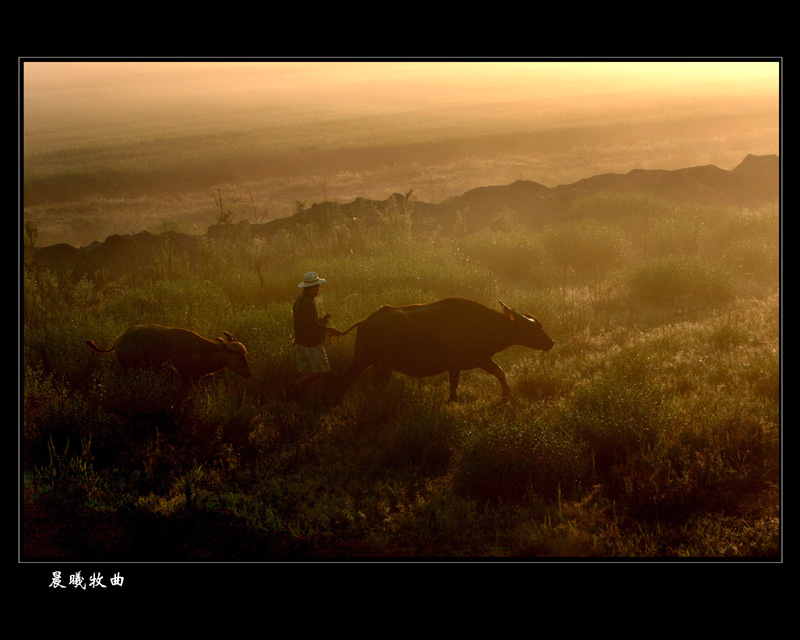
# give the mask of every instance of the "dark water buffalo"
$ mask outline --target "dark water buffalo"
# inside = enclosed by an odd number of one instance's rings
[[[242,344],[235,340],[230,333],[224,332],[225,339],[209,340],[189,330],[149,324],[132,326],[119,336],[113,345],[107,349],[99,349],[92,340],[87,340],[87,344],[96,351],[103,353],[115,351],[120,364],[125,368],[158,366],[170,362],[179,374],[186,377],[197,378],[228,368],[244,377],[250,377],[251,373],[247,359],[247,350]]]
[[[458,298],[448,298],[433,303],[402,306],[384,306],[365,319],[349,328],[344,334],[358,327],[353,363],[344,374],[340,395],[344,394],[351,383],[369,366],[374,366],[378,372],[395,371],[420,378],[449,371],[450,389],[449,402],[456,401],[460,371],[479,368],[496,377],[501,385],[504,397],[510,395],[504,372],[492,359],[493,355],[513,345],[521,345],[540,350],[550,350],[555,343],[544,331],[541,323],[533,316],[516,312],[501,302],[503,312],[491,309],[475,301]]]

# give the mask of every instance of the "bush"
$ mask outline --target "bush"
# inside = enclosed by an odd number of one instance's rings
[[[559,226],[548,233],[544,241],[552,258],[558,265],[571,267],[577,271],[595,271],[604,272],[623,263],[627,253],[630,243],[624,231],[618,226],[591,220],[584,220]]]
[[[780,268],[778,248],[765,243],[757,237],[746,237],[734,241],[727,247],[723,260],[742,275],[748,277],[753,277],[772,284],[777,285],[779,280]]]
[[[615,555],[698,555],[736,538],[754,537],[752,553],[771,552],[780,478],[780,312],[776,290],[764,295],[756,280],[778,264],[769,219],[666,206],[634,198],[587,199],[569,227],[555,231],[480,234],[449,240],[415,236],[402,229],[352,231],[343,226],[281,234],[269,241],[237,235],[205,244],[196,268],[162,257],[160,282],[136,273],[110,284],[26,269],[24,283],[23,418],[26,548],[46,534],[68,558],[258,559],[331,556],[608,554]],[[447,374],[420,381],[397,374],[377,393],[368,372],[339,406],[316,400],[298,404],[282,385],[294,375],[291,308],[301,274],[309,269],[330,280],[317,304],[342,330],[384,305],[425,302],[448,296],[472,297],[498,310],[497,298],[540,317],[558,345],[548,355],[511,347],[497,357],[515,391],[513,403],[498,403],[496,380],[477,371],[461,404],[445,404]],[[186,326],[211,339],[228,329],[247,347],[254,376],[246,381],[229,371],[187,386],[168,369],[125,372],[112,354],[91,353],[85,339],[107,347],[128,324],[146,322]],[[756,283],[723,309],[699,305],[681,317],[664,302],[723,302],[734,294],[732,272],[750,271]],[[356,331],[327,343],[333,381],[351,362]],[[630,267],[627,238],[656,260]],[[610,226],[588,219],[608,210]],[[736,554],[730,544],[713,555]]]
[[[116,462],[129,445],[129,434],[123,418],[109,411],[90,394],[71,392],[68,386],[51,376],[45,376],[26,367],[24,402],[25,419],[24,426],[24,457],[26,464],[40,464],[47,455],[47,448],[51,442],[60,448],[69,441],[78,442],[83,438],[91,438],[96,457],[103,463]]]
[[[662,218],[674,214],[676,208],[676,204],[645,194],[622,194],[601,192],[576,199],[570,206],[568,210],[568,216],[573,221],[591,218],[606,220],[622,226],[629,232],[643,232],[648,221]]]
[[[616,497],[629,514],[638,518],[668,520],[708,512],[736,513],[756,495],[779,483],[779,467],[778,422],[766,419],[760,402],[743,398],[735,399],[719,395],[696,407],[689,415],[694,417],[681,416],[669,433],[651,446],[632,453],[624,466],[620,466],[617,479],[619,493]],[[704,411],[708,412],[704,419],[696,418]]]
[[[102,310],[103,314],[116,319],[118,324],[116,335],[108,336],[112,340],[131,324],[151,323],[186,328],[196,331],[202,335],[207,331],[207,327],[224,326],[232,311],[231,303],[219,286],[194,278],[184,278],[173,280],[159,281],[152,285],[148,285],[128,290]]]
[[[587,443],[592,453],[596,470],[602,471],[625,460],[632,451],[643,449],[656,440],[664,428],[667,419],[660,393],[644,384],[627,386],[601,381],[577,393],[572,406],[565,417],[579,437]]]
[[[397,417],[384,436],[385,440],[382,445],[381,464],[387,468],[400,469],[415,469],[427,475],[439,475],[447,472],[458,437],[459,425],[448,412],[441,410],[440,406],[411,405]]]
[[[589,459],[585,448],[566,432],[538,422],[527,423],[506,420],[495,424],[482,425],[469,436],[455,465],[453,480],[456,493],[474,500],[519,500],[527,495],[537,494],[554,500],[560,492],[570,493],[589,470]]]
[[[544,286],[553,281],[556,276],[552,265],[548,263],[548,252],[539,237],[522,235],[515,233],[503,233],[487,231],[462,238],[459,242],[459,251],[472,263],[486,268],[504,279],[503,280],[521,284],[527,288]]]
[[[695,220],[672,218],[666,218],[654,222],[647,236],[646,252],[648,256],[662,256],[674,254],[697,255],[700,249],[700,228]]]
[[[709,263],[698,258],[684,255],[673,255],[649,261],[631,270],[627,280],[631,297],[636,302],[659,304],[675,303],[682,300],[720,304],[732,300],[736,293],[734,277],[729,269],[721,265]]]
[[[600,375],[576,390],[561,418],[579,438],[587,443],[592,453],[596,469],[600,471],[625,460],[631,452],[643,449],[657,440],[671,420],[669,409],[662,390],[654,381],[659,365],[651,356],[647,347],[630,347],[622,350],[611,358]]]

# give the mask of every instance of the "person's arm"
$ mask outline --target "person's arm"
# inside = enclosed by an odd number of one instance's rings
[[[319,319],[319,322],[325,325],[327,334],[338,337],[342,335],[341,331],[337,329],[332,327],[328,327],[331,317],[331,313],[326,313],[323,317]]]

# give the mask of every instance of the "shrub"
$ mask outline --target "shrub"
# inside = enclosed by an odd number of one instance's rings
[[[779,244],[780,224],[780,213],[778,209],[767,208],[759,211],[735,210],[724,210],[716,211],[706,239],[709,251],[720,250],[724,252],[725,248],[731,243],[744,239],[752,238],[757,239],[764,245],[775,247]]]
[[[779,459],[778,423],[765,418],[759,402],[741,398],[718,396],[691,411],[691,420],[679,420],[669,434],[651,447],[634,452],[619,470],[618,483],[620,492],[617,497],[631,516],[647,519],[673,519],[691,514],[715,511],[735,513],[759,492],[778,484],[780,466]]]
[[[603,192],[578,198],[570,205],[567,213],[570,219],[575,220],[590,218],[596,218],[611,221],[622,226],[628,231],[643,230],[648,221],[661,218],[673,213],[676,207],[673,203],[646,194],[620,194]]]
[[[386,432],[381,457],[382,465],[389,468],[406,469],[418,469],[426,475],[439,475],[446,471],[451,460],[459,429],[459,423],[447,412],[433,406],[412,406],[398,417]]]
[[[44,376],[26,367],[24,402],[24,455],[26,463],[39,464],[46,455],[49,443],[54,443],[59,448],[69,441],[78,442],[83,438],[91,438],[95,455],[101,463],[116,462],[121,454],[130,444],[128,431],[123,418],[106,409],[91,393],[75,392],[52,376]]]
[[[645,372],[648,365],[636,362],[636,358],[628,354],[633,363],[623,368],[613,366],[602,376],[577,390],[562,418],[580,439],[587,443],[592,453],[596,469],[602,471],[625,460],[631,452],[644,449],[657,440],[670,421],[670,413],[660,389],[648,382]],[[618,362],[622,363],[626,358],[620,357]]]
[[[627,280],[631,297],[634,301],[657,304],[674,303],[682,300],[720,304],[732,300],[736,293],[734,278],[730,270],[721,265],[707,262],[695,257],[680,255],[672,255],[649,261],[631,270]]]
[[[507,420],[493,425],[482,425],[469,436],[455,465],[453,480],[456,493],[477,500],[519,500],[530,494],[537,494],[554,500],[560,492],[570,493],[589,470],[589,460],[585,447],[566,432],[538,422],[525,423],[521,421]]]
[[[777,285],[779,280],[779,261],[778,250],[776,246],[771,246],[757,237],[744,237],[731,242],[725,251],[723,260],[744,276],[757,278]]]
[[[487,233],[450,240],[410,235],[403,229],[356,231],[333,222],[327,232],[308,228],[266,240],[236,235],[202,244],[199,264],[193,271],[167,253],[160,256],[161,281],[133,273],[110,286],[27,269],[24,285],[23,453],[26,507],[47,508],[39,526],[72,558],[97,550],[109,557],[124,557],[127,549],[163,559],[236,557],[245,560],[287,556],[556,554],[668,555],[689,550],[692,517],[710,525],[693,533],[702,552],[723,539],[753,537],[755,551],[769,549],[776,529],[780,475],[780,310],[777,290],[751,297],[738,288],[736,302],[721,309],[700,306],[684,315],[648,303],[724,301],[734,294],[732,272],[749,271],[755,282],[778,264],[769,219],[666,206],[636,198],[585,201],[583,214],[559,231]],[[498,309],[497,298],[541,318],[558,347],[546,355],[512,347],[498,356],[517,397],[511,404],[497,403],[497,381],[480,371],[465,388],[465,402],[445,405],[446,375],[419,381],[398,374],[377,394],[369,371],[340,406],[317,400],[297,405],[281,385],[294,375],[291,308],[301,274],[311,269],[330,280],[317,304],[342,330],[386,304],[425,302],[448,296],[472,297]],[[114,356],[91,353],[85,338],[107,347],[128,324],[151,321],[192,328],[211,339],[228,329],[247,346],[254,377],[245,381],[228,370],[200,384],[183,385],[171,370],[123,371]],[[333,380],[351,361],[356,331],[327,343]],[[600,271],[628,259],[626,237],[658,259],[605,275]],[[605,210],[614,226],[589,220]]]
[[[568,266],[578,271],[595,271],[604,272],[623,263],[630,243],[623,230],[618,226],[593,220],[583,220],[560,226],[550,231],[546,236],[544,242],[553,260],[562,267]]]
[[[648,256],[662,256],[674,254],[697,255],[700,248],[700,228],[695,220],[672,218],[665,218],[654,222],[646,237],[646,251]]]
[[[337,293],[349,295],[382,292],[388,288],[432,291],[436,297],[459,296],[477,299],[485,299],[493,289],[493,277],[487,270],[471,264],[453,250],[436,248],[426,239],[412,239],[405,243],[388,246],[374,245],[374,253],[361,256],[355,261],[352,255],[336,258],[319,258],[317,271],[335,283]],[[387,303],[398,304],[387,299]]]
[[[487,231],[462,238],[459,242],[459,251],[472,263],[485,267],[505,280],[521,284],[528,288],[545,286],[556,277],[551,264],[547,261],[548,253],[539,236],[523,235],[516,233],[503,233]]]

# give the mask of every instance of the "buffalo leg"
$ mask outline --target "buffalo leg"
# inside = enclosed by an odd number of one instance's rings
[[[449,370],[450,395],[449,396],[448,402],[457,402],[457,388],[459,384],[460,376],[460,370]]]
[[[500,383],[504,397],[508,397],[511,395],[509,386],[506,381],[506,377],[504,372],[500,366],[496,364],[493,360],[489,360],[489,362],[478,367],[497,378]]]
[[[384,390],[387,388],[391,378],[392,371],[391,367],[381,363],[374,364],[375,374],[375,381],[377,386],[380,390]]]
[[[339,388],[336,395],[337,400],[341,400],[350,386],[370,365],[370,363],[362,363],[354,361],[352,365],[345,371],[341,378]]]

